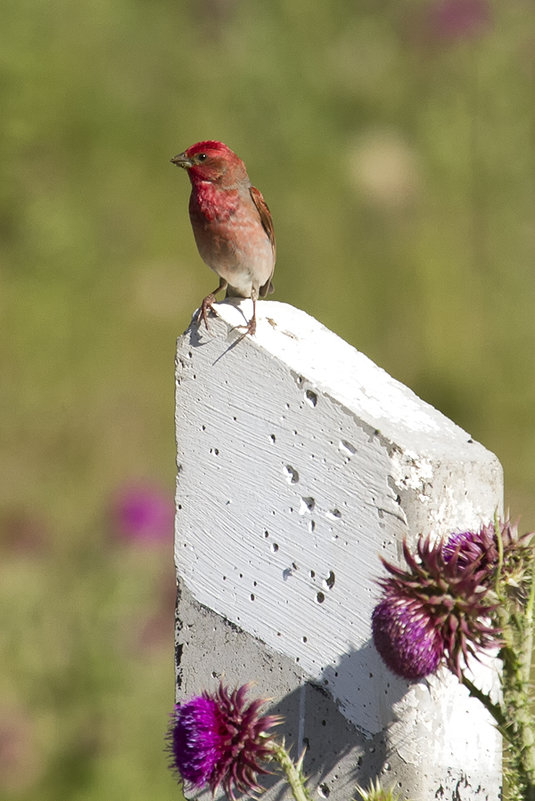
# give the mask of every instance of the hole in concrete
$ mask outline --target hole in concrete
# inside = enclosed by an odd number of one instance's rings
[[[339,450],[347,455],[353,455],[357,452],[357,448],[353,444],[346,440],[342,439],[339,443]]]
[[[335,508],[326,513],[326,517],[330,519],[339,519],[343,516],[339,509]]]
[[[315,499],[312,497],[302,497],[300,502],[299,515],[303,515],[314,510],[315,506]]]
[[[279,550],[279,546],[277,543],[273,543],[271,547],[272,552],[276,552]]]
[[[326,783],[324,783],[319,785],[318,789],[318,793],[321,797],[326,798],[328,798],[330,794],[330,789]]]
[[[317,394],[311,390],[306,390],[305,395],[305,397],[310,406],[315,407],[317,404]]]
[[[316,595],[316,599],[317,603],[321,604],[324,602],[325,598],[325,596],[323,592],[319,591]]]
[[[296,484],[299,480],[299,476],[298,471],[291,466],[287,464],[284,469],[287,479],[290,484]]]
[[[329,590],[332,589],[335,583],[335,573],[331,570],[328,575],[324,582],[326,586],[327,586]]]
[[[276,442],[276,438],[275,434],[271,434],[270,437],[271,442],[274,443]]]

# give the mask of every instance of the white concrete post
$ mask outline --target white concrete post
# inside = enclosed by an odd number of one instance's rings
[[[177,698],[216,688],[220,677],[232,685],[255,681],[257,694],[274,698],[273,707],[286,717],[281,730],[296,757],[306,743],[305,772],[317,797],[348,801],[355,798],[355,785],[376,777],[410,800],[498,801],[501,778],[500,740],[487,714],[449,672],[411,685],[386,670],[371,643],[370,617],[380,591],[374,579],[384,574],[378,555],[398,561],[403,536],[413,541],[422,533],[441,535],[486,523],[502,505],[502,470],[495,456],[363,355],[303,312],[280,302],[258,302],[258,334],[242,339],[234,328],[250,316],[251,301],[218,303],[218,317],[210,319],[210,331],[193,324],[178,341],[176,411],[178,455],[176,557],[179,591],[177,621]],[[491,687],[495,677],[492,666],[478,669],[477,681]],[[268,778],[266,799],[281,798],[281,785]]]

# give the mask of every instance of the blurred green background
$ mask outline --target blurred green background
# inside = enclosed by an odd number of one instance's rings
[[[308,0],[79,0],[4,0],[0,38],[0,166],[2,445],[0,454],[2,662],[0,716],[0,795],[6,799],[174,799],[178,793],[161,746],[173,692],[172,636],[173,588],[171,504],[174,484],[173,369],[175,339],[215,280],[196,253],[187,213],[189,181],[168,159],[200,138],[221,138],[246,161],[252,181],[261,188],[273,212],[278,242],[275,297],[307,310],[453,419],[499,456],[506,472],[506,501],[524,529],[535,527],[535,311],[535,9],[529,0],[312,1]]]

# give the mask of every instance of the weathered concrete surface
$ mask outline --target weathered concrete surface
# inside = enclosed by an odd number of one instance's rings
[[[352,799],[355,785],[379,774],[413,799],[499,799],[500,742],[485,712],[450,675],[410,685],[387,672],[370,642],[370,616],[378,596],[376,577],[382,574],[378,553],[396,561],[403,536],[413,539],[423,532],[439,535],[476,526],[491,519],[502,503],[502,472],[496,457],[364,356],[304,313],[279,302],[259,302],[257,336],[244,338],[233,328],[250,315],[250,301],[217,304],[219,318],[211,318],[209,331],[194,325],[178,341],[176,422],[178,451],[176,558],[179,585],[178,620],[178,697],[215,687],[220,676],[232,684],[256,680],[259,694],[272,697],[288,721],[282,731],[298,752],[305,741],[309,747],[305,768],[321,796]],[[479,669],[478,681],[492,682],[492,669]]]

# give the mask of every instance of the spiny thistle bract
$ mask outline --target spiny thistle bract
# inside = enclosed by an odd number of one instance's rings
[[[234,801],[236,791],[239,795],[259,790],[257,775],[269,773],[260,763],[272,757],[272,742],[268,731],[280,721],[277,716],[259,714],[265,699],[257,699],[247,704],[246,698],[250,685],[244,685],[231,691],[221,683],[217,691],[210,693],[206,691],[190,700],[175,705],[167,735],[167,749],[170,755],[170,765],[191,789],[209,788],[214,794],[218,787],[222,786],[228,798]]]
[[[382,560],[391,577],[379,580],[384,595],[372,614],[372,632],[375,645],[386,664],[394,673],[411,680],[420,679],[435,672],[442,661],[460,680],[462,664],[467,662],[470,655],[477,656],[481,651],[499,644],[500,630],[491,625],[490,619],[496,606],[489,579],[494,566],[483,557],[484,549],[475,547],[477,554],[473,557],[469,549],[472,542],[467,532],[466,538],[446,546],[442,540],[432,544],[430,536],[419,538],[414,555],[406,543],[402,543],[407,570]]]
[[[447,561],[457,552],[459,568],[479,561],[481,567],[488,571],[488,584],[494,584],[500,578],[502,591],[506,592],[511,598],[522,601],[524,586],[529,577],[526,568],[530,564],[533,557],[533,539],[535,531],[519,536],[517,523],[513,524],[508,520],[499,525],[498,536],[494,524],[484,525],[476,532],[467,531],[450,535],[442,548]]]
[[[394,793],[391,789],[387,790],[382,788],[378,779],[375,782],[371,781],[367,790],[357,785],[357,791],[362,801],[400,801],[400,796]]]

